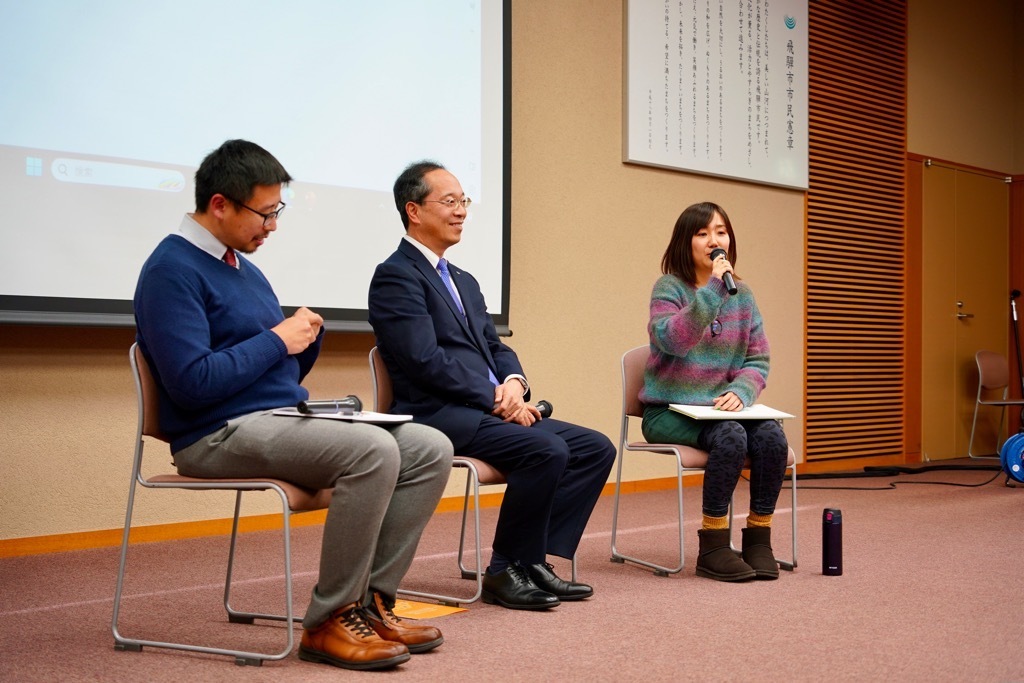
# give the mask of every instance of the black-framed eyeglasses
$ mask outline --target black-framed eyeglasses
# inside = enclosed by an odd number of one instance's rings
[[[455,209],[457,205],[465,209],[468,209],[472,203],[472,199],[468,197],[464,197],[460,199],[456,199],[452,197],[448,197],[442,200],[425,200],[425,202],[439,203],[451,210]]]
[[[715,337],[722,333],[722,325],[718,319],[715,319],[710,326],[711,336]]]
[[[231,199],[232,202],[262,217],[264,226],[268,225],[270,221],[278,219],[285,209],[287,205],[283,202],[280,202],[278,208],[272,212],[266,213],[261,212],[254,209],[237,200]]]

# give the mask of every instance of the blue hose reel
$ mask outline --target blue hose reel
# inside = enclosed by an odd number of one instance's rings
[[[1002,467],[1008,476],[1018,482],[1024,483],[1024,432],[1011,436],[1003,445],[1000,451],[1000,459]]]

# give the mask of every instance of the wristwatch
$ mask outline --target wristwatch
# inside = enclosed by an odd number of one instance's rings
[[[513,378],[517,380],[522,384],[524,391],[524,395],[529,392],[529,386],[528,382],[524,376],[518,375],[510,375],[508,379],[512,379]]]

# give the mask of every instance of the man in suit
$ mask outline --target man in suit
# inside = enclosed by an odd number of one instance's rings
[[[535,406],[527,404],[530,387],[515,352],[500,341],[476,279],[443,259],[447,249],[460,241],[470,201],[456,178],[441,165],[426,160],[407,167],[394,184],[394,198],[407,233],[395,253],[377,267],[369,289],[369,319],[394,386],[394,411],[412,414],[416,421],[439,429],[450,438],[458,454],[486,461],[506,475],[507,483],[484,584],[483,601],[514,609],[545,609],[566,601],[585,599],[594,593],[590,585],[562,580],[547,562],[547,555],[572,558],[613,463],[617,450],[603,434],[562,421],[542,417]]]

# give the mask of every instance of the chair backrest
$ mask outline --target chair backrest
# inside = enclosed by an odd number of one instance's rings
[[[139,402],[140,434],[153,437],[168,442],[168,438],[161,432],[159,425],[159,393],[156,381],[137,342],[132,345],[129,356],[130,364],[134,374]]]
[[[143,451],[141,436],[149,436],[168,443],[171,442],[159,428],[159,394],[156,381],[137,343],[130,348],[129,359],[137,387],[139,417],[138,438],[135,448],[135,471],[132,478],[139,477],[139,482],[149,487],[152,483],[171,484],[178,488],[200,488],[189,486],[189,482],[271,482],[283,490],[291,511],[296,512],[326,509],[330,504],[333,488],[311,490],[289,482],[265,477],[249,478],[194,478],[173,474],[163,474],[147,477],[144,482],[140,473]],[[245,486],[242,490],[263,490],[270,487]],[[239,491],[238,487],[224,486],[228,489]]]
[[[976,362],[978,367],[980,387],[986,389],[1002,389],[1008,387],[1009,381],[1009,372],[1007,359],[1004,355],[982,349],[976,353]]]
[[[639,394],[643,386],[644,370],[650,354],[649,346],[645,345],[627,351],[622,358],[623,411],[626,416],[639,417],[643,416],[644,407],[639,398]]]
[[[369,351],[369,362],[373,387],[373,397],[374,411],[382,413],[390,412],[391,405],[393,401],[393,392],[391,380],[385,365],[376,346]]]

